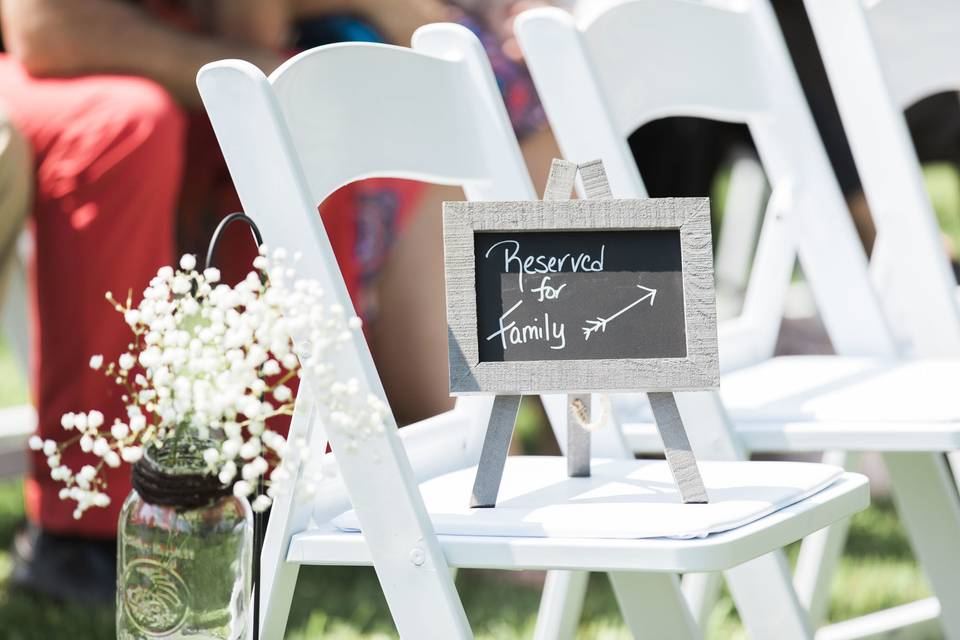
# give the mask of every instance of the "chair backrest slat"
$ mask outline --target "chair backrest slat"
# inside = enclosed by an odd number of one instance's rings
[[[895,331],[914,354],[939,355],[960,353],[960,311],[955,296],[956,282],[945,253],[938,226],[902,109],[910,103],[947,87],[960,90],[960,69],[956,63],[960,50],[956,34],[960,26],[960,4],[933,0],[888,0],[872,3],[866,10],[859,0],[807,0],[806,5],[878,233],[871,267],[873,279]],[[950,37],[943,37],[948,27],[952,30]]]
[[[246,213],[258,221],[268,245],[302,254],[298,274],[317,279],[330,297],[349,310],[351,302],[316,206],[345,183],[368,177],[402,177],[463,186],[469,198],[528,199],[535,195],[483,49],[472,33],[457,25],[432,25],[416,32],[413,51],[384,45],[348,44],[317,48],[292,59],[267,78],[251,64],[226,60],[203,67],[198,77],[199,89]],[[391,416],[385,430],[354,447],[349,434],[333,427],[325,430],[336,456],[340,475],[358,518],[398,630],[405,637],[470,638],[470,629],[418,490],[415,475]],[[385,395],[365,341],[359,334],[339,355],[335,365],[340,375],[357,379],[360,397],[370,394],[385,401]],[[462,442],[453,441],[448,455],[459,461],[479,439],[466,434]],[[301,383],[311,388],[298,401],[325,396],[308,374]],[[481,409],[490,405],[481,400],[469,404],[481,410],[468,420],[485,425]],[[285,547],[291,531],[272,537]],[[320,419],[317,412],[299,412],[303,419]],[[270,584],[261,599],[270,606]],[[287,514],[286,523],[300,522],[304,519]]]
[[[692,2],[677,0],[621,0],[602,4],[603,10],[589,6],[580,21],[557,9],[542,9],[524,13],[517,22],[518,36],[564,155],[570,159],[603,157],[615,192],[622,198],[646,194],[624,139],[634,128],[661,116],[693,115],[747,123],[773,188],[773,205],[768,209],[739,327],[748,322],[743,349],[765,358],[772,355],[792,272],[792,256],[798,254],[834,346],[841,353],[852,355],[894,355],[898,349],[870,284],[867,262],[802,92],[773,12],[766,2]],[[726,368],[725,343],[721,338],[721,364]]]
[[[944,91],[956,91],[960,84],[960,45],[957,30],[960,19],[960,4],[952,0],[870,0],[863,2],[869,27],[882,68],[891,99],[903,109],[923,98]]]

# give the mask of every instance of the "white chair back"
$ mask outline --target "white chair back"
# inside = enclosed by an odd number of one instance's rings
[[[604,159],[613,193],[620,197],[645,197],[646,191],[627,144],[628,135],[646,122],[668,116],[695,116],[747,123],[772,188],[741,317],[720,327],[720,363],[726,371],[772,357],[795,263],[798,255],[835,349],[842,354],[892,356],[898,351],[870,282],[866,259],[803,94],[776,19],[767,1],[616,0],[581,4],[577,17],[556,9],[532,10],[518,17],[516,34],[563,154],[569,160]],[[809,619],[799,602],[783,555],[772,554],[726,574],[741,616],[752,636],[802,638],[811,636]],[[742,459],[745,455],[717,393],[677,394],[677,401],[686,423],[696,425],[689,437],[702,458]],[[547,409],[559,414],[559,407],[548,401]]]
[[[431,25],[416,31],[412,49],[373,44],[338,44],[310,50],[291,59],[268,77],[244,61],[222,61],[205,66],[198,75],[198,86],[246,213],[257,221],[268,244],[303,254],[299,274],[317,279],[347,309],[350,300],[316,207],[335,189],[351,181],[371,177],[401,177],[462,186],[470,199],[531,199],[535,195],[488,62],[479,41],[466,29],[453,25]],[[304,378],[292,431],[305,434],[312,425],[313,450],[321,452],[329,436],[343,481],[357,515],[398,630],[405,637],[470,637],[469,627],[417,489],[414,473],[392,419],[384,433],[370,438],[358,451],[334,428],[323,435],[321,415],[307,403],[322,392]],[[277,621],[270,608],[288,608],[290,580],[277,577],[295,569],[285,563],[290,535],[306,525],[310,513],[289,502],[274,507],[263,555],[262,597],[265,617]],[[385,397],[365,341],[358,336],[335,363],[341,372],[360,381],[360,393]],[[482,434],[470,441],[445,438],[450,469],[478,455]],[[464,406],[480,409],[464,419],[474,427],[485,426],[490,402],[473,400],[469,405],[459,401],[455,412],[464,413]],[[444,457],[434,449],[431,460]]]
[[[772,356],[797,253],[835,348],[845,355],[893,355],[897,350],[869,282],[867,262],[806,103],[772,9],[766,2],[690,2],[674,0],[619,1],[585,4],[585,11],[576,19],[559,10],[530,11],[517,22],[518,37],[564,155],[569,159],[601,157],[606,162],[613,192],[623,197],[642,197],[646,193],[626,143],[627,135],[643,124],[659,117],[687,115],[747,123],[773,189],[740,319],[721,327],[721,366],[728,370]]]
[[[945,90],[960,90],[960,37],[960,3],[949,0],[806,0],[806,5],[877,230],[877,239],[871,265],[873,280],[899,338],[909,343],[914,353],[925,355],[960,354],[960,308],[955,295],[956,282],[943,248],[939,227],[924,183],[920,166],[902,110],[923,98]]]

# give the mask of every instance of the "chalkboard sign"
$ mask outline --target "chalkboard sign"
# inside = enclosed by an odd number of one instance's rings
[[[686,357],[686,342],[680,238],[679,230],[635,230],[625,231],[563,232],[487,232],[474,234],[480,363],[494,361]]]
[[[702,197],[636,200],[558,200],[502,202],[448,202],[444,204],[444,233],[451,375],[451,392],[513,394],[555,392],[569,393],[622,390],[665,391],[710,389],[718,385],[716,322],[708,200]]]

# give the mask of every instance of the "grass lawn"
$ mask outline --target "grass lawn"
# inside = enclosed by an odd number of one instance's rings
[[[906,538],[889,500],[882,499],[853,518],[848,544],[832,588],[829,621],[836,621],[928,596],[930,591],[915,563]],[[286,638],[303,640],[323,637],[332,640],[396,638],[386,605],[372,569],[306,567],[301,571]],[[9,592],[6,585],[11,566],[8,550],[16,527],[24,516],[19,482],[0,482],[0,640],[113,639],[113,610],[72,609]],[[531,637],[543,574],[482,571],[461,571],[456,582],[477,637],[490,640],[510,640]],[[604,576],[592,577],[578,638],[585,640],[611,640],[629,637],[614,603],[609,585]],[[960,184],[952,166],[934,165],[926,169],[927,182],[938,217],[948,236],[960,247]],[[713,640],[746,638],[729,597],[725,594],[709,618],[707,637]],[[26,399],[26,387],[5,346],[0,341],[0,407],[22,402]],[[518,430],[523,448],[542,451],[543,441],[539,416],[533,405],[525,404]],[[796,555],[796,544],[788,550],[791,560]]]

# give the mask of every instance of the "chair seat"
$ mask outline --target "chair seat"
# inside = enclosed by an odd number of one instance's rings
[[[737,431],[747,448],[754,451],[809,451],[833,448],[856,450],[894,451],[947,451],[960,448],[960,403],[957,399],[956,381],[960,379],[960,359],[948,358],[907,359],[898,361],[830,356],[792,356],[777,358],[725,375],[721,382],[721,396]],[[662,450],[645,397],[639,394],[614,396],[613,405],[631,446],[638,451]]]
[[[524,537],[598,538],[623,539],[661,537],[686,538],[702,537],[742,526],[822,490],[842,475],[842,468],[819,464],[783,462],[701,462],[700,467],[710,504],[683,504],[666,462],[647,460],[593,460],[590,478],[568,478],[565,458],[548,456],[515,456],[507,460],[496,508],[470,508],[468,502],[477,467],[458,470],[421,483],[420,488],[436,533],[451,535],[503,535]],[[333,520],[334,525],[349,532],[361,529],[352,509]]]
[[[449,562],[455,566],[498,568],[557,568],[605,570],[707,571],[725,569],[780,547],[866,507],[869,501],[867,479],[828,465],[784,462],[701,462],[701,472],[712,502],[705,505],[683,505],[663,461],[594,460],[592,478],[567,478],[563,457],[510,457],[507,462],[498,507],[490,509],[469,509],[466,505],[476,468],[462,469],[422,483],[420,491]],[[324,525],[294,536],[288,552],[288,561],[304,564],[371,564],[369,553],[352,510]],[[596,538],[608,539],[600,546]]]

